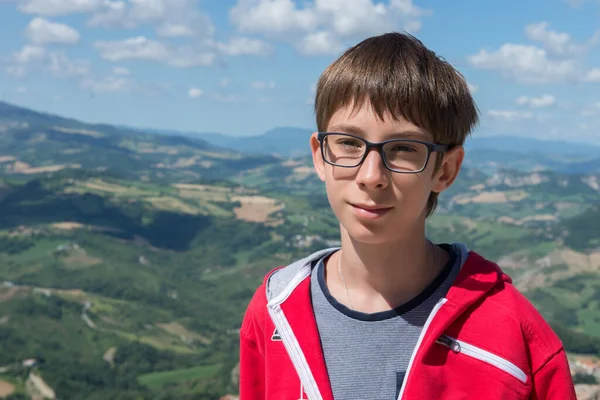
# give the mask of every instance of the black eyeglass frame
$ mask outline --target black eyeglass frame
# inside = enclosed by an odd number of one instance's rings
[[[318,132],[317,138],[320,143],[322,157],[325,162],[331,165],[344,168],[355,168],[359,166],[363,163],[371,149],[373,148],[377,149],[383,161],[385,167],[392,172],[406,174],[415,174],[424,171],[428,164],[431,154],[434,152],[445,153],[452,147],[450,145],[438,144],[430,142],[412,139],[392,139],[381,142],[371,142],[359,136],[341,132]],[[424,165],[420,170],[412,171],[403,171],[392,168],[388,165],[383,146],[391,142],[416,143],[424,145],[427,149],[427,156]],[[324,148],[324,139],[330,135],[342,135],[360,140],[366,144],[366,149],[361,159],[354,165],[341,165],[328,161],[325,155]]]

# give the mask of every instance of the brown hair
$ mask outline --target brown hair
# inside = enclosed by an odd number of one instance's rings
[[[434,142],[453,146],[463,145],[466,138],[478,122],[478,111],[464,77],[446,61],[424,46],[422,42],[409,34],[392,32],[369,38],[348,49],[323,72],[317,84],[315,103],[316,122],[319,131],[325,131],[332,116],[339,109],[346,106],[360,107],[366,100],[380,119],[388,115],[397,120],[403,118],[433,134]],[[438,193],[432,191],[428,203],[427,216],[431,215],[437,206]],[[436,158],[436,170],[440,166],[443,155],[439,154]]]

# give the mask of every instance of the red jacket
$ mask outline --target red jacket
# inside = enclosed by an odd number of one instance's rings
[[[511,280],[497,265],[465,249],[461,271],[446,296],[438,302],[426,323],[411,358],[398,400],[427,399],[504,399],[538,399],[575,400],[576,396],[565,351],[560,340],[528,300],[512,285]],[[322,400],[333,400],[332,393],[311,302],[310,283],[311,261],[323,256],[329,249],[269,273],[249,304],[240,332],[240,400],[295,400],[299,399]],[[277,277],[276,290],[271,289],[273,277]]]

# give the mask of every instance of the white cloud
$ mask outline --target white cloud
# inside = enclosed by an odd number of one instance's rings
[[[22,78],[26,76],[30,65],[42,62],[47,56],[47,52],[45,48],[41,46],[29,45],[25,45],[20,51],[13,53],[9,60],[9,63],[5,69],[5,71],[10,77],[17,78]]]
[[[231,82],[231,78],[222,78],[219,84],[222,87],[227,87]]]
[[[188,11],[193,9],[189,6],[193,6],[193,1],[185,0],[129,0],[131,7],[131,15],[136,19],[140,21],[157,21],[164,20],[169,12],[178,12],[184,10],[184,9]],[[169,10],[170,7],[173,11]]]
[[[428,16],[432,14],[432,10],[424,9],[418,7],[413,4],[412,0],[391,0],[390,3],[391,8],[397,10],[402,15],[406,17],[417,18],[425,16]]]
[[[126,92],[131,90],[134,86],[133,81],[128,78],[129,72],[126,68],[120,67],[113,68],[112,74],[100,79],[93,77],[90,62],[86,60],[74,60],[68,57],[65,50],[49,51],[42,47],[38,46],[26,45],[19,52],[14,53],[11,60],[13,64],[8,67],[6,72],[11,76],[20,77],[25,76],[30,68],[36,69],[40,71],[48,73],[55,77],[60,78],[72,79],[76,81],[82,89],[97,93],[118,92]]]
[[[214,64],[217,58],[216,54],[214,52],[200,48],[200,49],[194,47],[190,45],[185,45],[185,46],[170,48],[169,58],[161,61],[168,63],[168,65],[179,68],[186,68],[202,66],[209,66]]]
[[[124,93],[129,92],[132,88],[133,84],[131,80],[127,78],[120,76],[110,75],[100,80],[89,78],[83,79],[80,83],[80,87],[85,90],[88,90],[95,93],[110,93],[119,92]]]
[[[59,16],[77,13],[87,13],[97,10],[102,4],[102,0],[28,0],[18,7],[22,12],[47,16]]]
[[[530,45],[525,45],[506,43],[498,50],[491,52],[483,49],[478,53],[469,57],[468,60],[471,65],[478,68],[502,72],[505,76],[522,83],[532,84],[573,82],[578,80],[579,67],[574,59],[561,59],[557,60],[548,58],[547,52],[543,49]]]
[[[84,77],[90,74],[90,65],[89,61],[81,60],[71,60],[66,54],[64,50],[53,51],[51,52],[40,46],[26,45],[19,51],[13,54],[6,70],[7,74],[14,77],[20,78],[25,76],[31,68],[43,70],[48,72],[56,77],[67,78],[79,78]]]
[[[588,71],[584,79],[585,82],[595,83],[599,83],[600,81],[600,68],[595,68],[593,69]]]
[[[244,101],[244,98],[238,95],[234,94],[227,94],[219,93],[217,92],[212,94],[213,99],[214,99],[219,102],[239,102]]]
[[[468,83],[468,87],[472,95],[478,92],[479,88],[477,85],[470,83]]]
[[[529,119],[534,117],[533,113],[529,112],[516,111],[508,110],[489,110],[488,115],[493,118],[508,121],[513,121],[518,120]]]
[[[265,56],[271,53],[272,49],[272,46],[262,40],[243,37],[231,38],[228,43],[217,43],[216,46],[218,50],[227,55],[235,56],[244,55],[254,55]]]
[[[340,39],[332,33],[328,31],[322,31],[320,32],[312,33],[305,36],[297,43],[298,50],[305,55],[329,55],[336,54],[342,51],[344,46]]]
[[[127,4],[123,1],[115,1],[105,0],[102,5],[102,6],[90,19],[87,24],[93,27],[127,28],[131,29],[136,26],[136,22],[129,18],[128,19]]]
[[[317,17],[321,19],[325,18],[329,20],[327,26],[335,34],[340,37],[352,37],[361,36],[384,32],[393,29],[395,25],[389,9],[382,3],[374,3],[370,0],[339,0],[333,1],[317,0],[315,10]]]
[[[21,64],[26,64],[37,61],[41,60],[46,57],[47,53],[46,49],[44,47],[31,45],[26,45],[18,52],[13,54],[12,58],[16,63]]]
[[[525,30],[527,36],[530,40],[540,42],[545,50],[550,54],[563,57],[570,56],[583,52],[585,50],[585,46],[574,43],[570,35],[566,33],[557,32],[549,29],[549,24],[546,20],[542,22],[531,24],[526,27]]]
[[[414,33],[422,26],[418,18],[431,14],[431,10],[426,10],[416,7],[411,0],[390,0],[387,4],[370,0],[316,0],[304,3],[304,7],[299,8],[293,0],[238,0],[236,4],[230,11],[230,19],[240,32],[262,34],[269,38],[275,38],[293,42],[301,52],[308,55],[333,54],[339,51],[345,39],[355,39],[370,35],[378,34],[403,28]]]
[[[410,20],[405,23],[403,28],[405,31],[414,35],[420,31],[422,27],[422,22],[417,20]]]
[[[165,22],[158,27],[157,30],[158,35],[164,37],[179,37],[194,36],[195,32],[191,27],[181,24],[176,24]]]
[[[581,115],[586,116],[594,116],[600,114],[600,102],[596,102],[596,103],[590,105],[586,107],[581,111]]]
[[[217,52],[230,56],[249,55],[266,55],[270,53],[271,46],[260,40],[241,38],[235,38],[226,43],[215,43],[207,42],[201,46],[186,45],[176,46],[149,39],[143,36],[139,36],[119,41],[98,41],[94,45],[99,51],[102,58],[112,61],[117,61],[135,59],[162,62],[174,67],[185,68],[199,66],[211,66],[217,61]]]
[[[104,0],[101,8],[92,17],[87,23],[91,26],[98,26],[114,28],[135,28],[142,24],[149,24],[155,27],[159,37],[181,37],[198,36],[208,38],[213,35],[215,28],[210,18],[198,10],[196,0],[129,0],[128,4],[123,1]]]
[[[251,83],[251,87],[255,89],[262,90],[269,88],[271,88],[271,89],[275,87],[275,82],[271,81],[272,82],[256,81]]]
[[[68,44],[74,44],[78,42],[80,38],[80,34],[76,30],[65,24],[52,22],[43,18],[37,17],[30,22],[25,31],[26,35],[32,43],[40,45],[53,43]]]
[[[132,59],[162,62],[175,67],[179,67],[183,68],[197,66],[204,66],[213,64],[216,58],[213,53],[199,51],[188,45],[177,47],[168,47],[164,44],[147,38],[143,36],[140,36],[120,41],[98,41],[94,45],[100,52],[102,58],[112,61],[130,60]]]
[[[201,89],[195,88],[190,88],[188,92],[188,96],[193,99],[196,98],[200,97],[203,95],[203,91]]]
[[[169,58],[170,53],[166,46],[156,41],[150,40],[143,36],[138,36],[132,38],[119,41],[98,41],[93,44],[100,52],[102,58],[112,61],[118,61],[132,59],[144,60],[163,61]]]
[[[522,96],[516,99],[516,104],[521,105],[528,106],[532,108],[542,108],[551,106],[555,104],[556,100],[554,96],[545,94],[539,97],[532,97]]]
[[[113,73],[114,75],[123,76],[128,76],[130,75],[130,71],[126,68],[122,67],[114,67],[113,69]]]
[[[74,61],[68,58],[64,51],[60,51],[52,52],[48,54],[47,65],[44,67],[51,72],[56,77],[83,77],[90,74],[90,62],[79,60]]]
[[[18,94],[24,94],[28,91],[27,87],[22,86],[15,88],[15,92]]]
[[[6,74],[11,77],[19,79],[25,77],[27,74],[27,68],[21,65],[10,65],[5,68],[5,70]]]
[[[297,10],[295,3],[291,0],[238,0],[237,4],[230,10],[230,19],[241,32],[254,33],[265,33],[271,35],[275,35],[298,31],[309,31],[314,29],[319,25],[313,8],[308,9]]]
[[[581,54],[586,52],[600,41],[600,30],[585,45],[575,43],[569,34],[549,30],[547,21],[528,25],[525,30],[530,40],[540,42],[542,46],[506,43],[493,52],[482,48],[478,53],[468,57],[468,62],[475,67],[499,72],[508,78],[520,83],[529,84],[600,82],[600,69],[588,70],[582,63]]]

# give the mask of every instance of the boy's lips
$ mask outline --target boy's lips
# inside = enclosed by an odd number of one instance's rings
[[[392,209],[394,207],[390,207],[370,204],[355,204],[349,203],[353,208],[358,216],[365,218],[374,219],[382,216]]]

